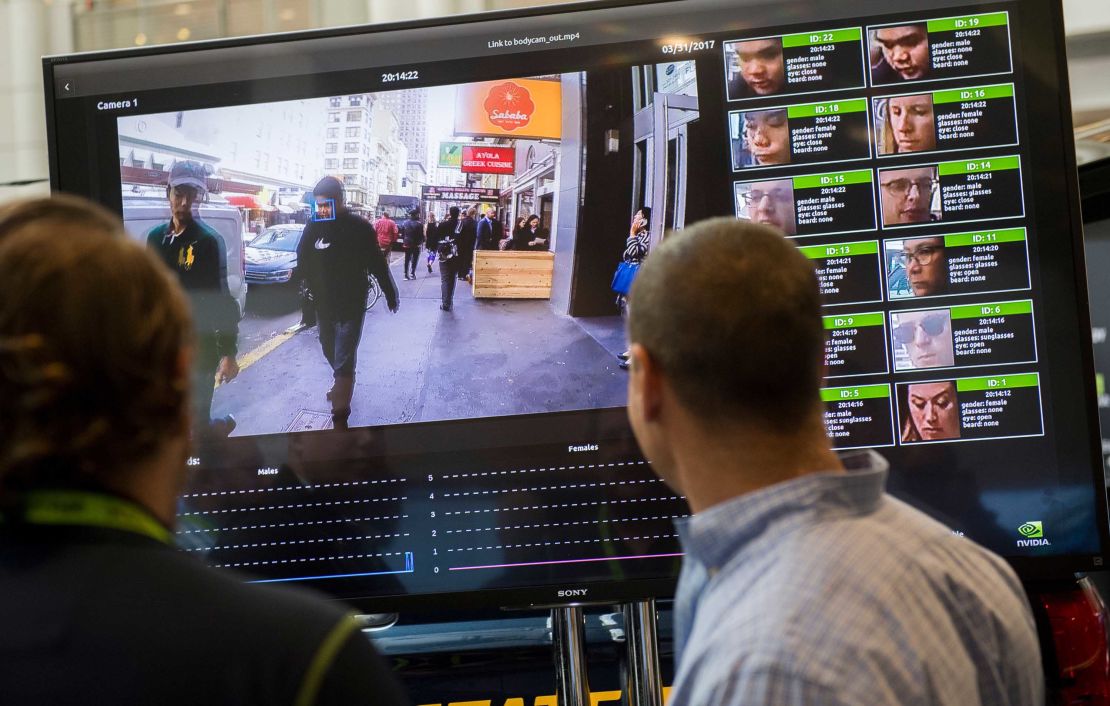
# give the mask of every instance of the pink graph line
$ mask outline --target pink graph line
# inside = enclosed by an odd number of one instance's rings
[[[452,567],[448,569],[451,571],[458,571],[484,569],[509,568],[517,567],[596,562],[654,558],[678,557],[684,555],[681,553],[667,553],[669,554],[646,555],[615,557],[593,558],[566,560],[560,560],[491,565],[460,567]]]

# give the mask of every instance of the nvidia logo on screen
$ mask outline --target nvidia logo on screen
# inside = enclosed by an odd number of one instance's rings
[[[1017,540],[1017,547],[1046,546],[1050,546],[1049,541],[1044,538],[1043,523],[1040,521],[1029,521],[1024,523],[1017,528],[1018,532],[1025,539]]]
[[[1043,526],[1041,521],[1032,521],[1031,522],[1027,522],[1018,527],[1019,534],[1028,539],[1037,538],[1043,538]]]

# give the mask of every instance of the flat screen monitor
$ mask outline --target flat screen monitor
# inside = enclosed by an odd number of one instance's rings
[[[257,580],[310,586],[372,610],[422,606],[528,606],[579,600],[629,600],[671,592],[682,554],[671,522],[689,509],[650,472],[624,420],[626,378],[617,358],[627,345],[613,278],[638,213],[655,245],[689,223],[719,215],[776,226],[813,262],[824,298],[828,377],[821,392],[830,437],[837,450],[876,449],[891,461],[889,490],[1007,558],[1029,579],[1101,567],[1107,527],[1059,2],[918,0],[601,2],[385,25],[48,58],[44,61],[52,187],[93,198],[121,214],[130,235],[160,250],[190,289],[201,338],[197,446],[179,516],[178,542],[210,564],[244,570]],[[381,272],[369,283],[361,260],[327,259],[340,211],[364,222],[347,230],[383,252],[402,304],[391,314]],[[175,166],[200,193],[191,218],[216,250],[171,238],[168,178]],[[354,315],[324,312],[337,290],[357,293]],[[419,247],[424,233],[458,235],[455,249]],[[346,431],[334,429],[335,396],[352,398]],[[221,358],[233,353],[239,374],[212,386]],[[344,187],[317,199],[313,186],[328,175]],[[465,219],[442,224],[456,206]],[[318,280],[301,287],[311,265]],[[453,285],[453,308],[440,298]]]

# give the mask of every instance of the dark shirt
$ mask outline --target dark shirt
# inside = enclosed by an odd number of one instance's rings
[[[364,316],[368,290],[368,277],[371,273],[376,277],[391,309],[395,307],[398,295],[384,256],[378,246],[374,228],[365,220],[349,212],[341,212],[334,220],[312,222],[306,225],[298,247],[298,270],[312,293],[317,312],[321,318],[338,321],[351,320]]]
[[[476,250],[482,250],[491,249],[494,247],[491,244],[493,237],[493,233],[491,224],[488,218],[482,218],[477,223],[477,235]]]
[[[240,316],[238,305],[227,288],[226,247],[221,235],[201,220],[193,220],[187,224],[181,234],[171,238],[172,221],[155,227],[147,233],[147,244],[177,276],[190,301],[196,331],[201,334],[214,335],[217,339],[220,354],[234,357],[237,352],[238,325]]]
[[[461,252],[471,252],[475,249],[477,234],[477,222],[468,216],[460,220],[456,227],[458,247]]]
[[[424,243],[424,226],[419,220],[406,219],[400,226],[401,234],[405,248],[409,249],[418,248]]]
[[[75,523],[34,525],[7,515],[0,528],[0,703],[6,704],[196,706],[200,704],[404,704],[408,702],[392,674],[343,608],[302,592],[248,584],[235,572],[213,569],[164,542],[169,535],[149,514],[147,522],[168,536],[115,526],[85,526]],[[128,502],[105,496],[106,500],[145,512]]]

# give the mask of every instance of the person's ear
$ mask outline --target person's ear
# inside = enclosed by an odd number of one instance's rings
[[[663,390],[664,382],[663,373],[658,363],[644,346],[638,343],[633,343],[629,351],[630,385],[633,392],[638,398],[640,410],[645,421],[649,422],[656,421],[660,416],[663,400]]]

